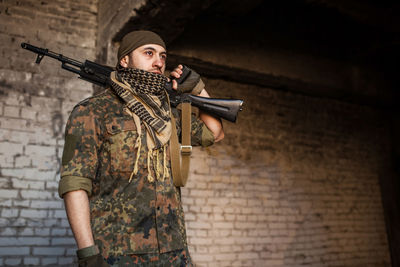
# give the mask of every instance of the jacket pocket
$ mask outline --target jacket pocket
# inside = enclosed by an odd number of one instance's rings
[[[134,163],[136,158],[137,149],[135,146],[138,135],[135,125],[133,121],[125,121],[122,123],[113,123],[106,125],[107,131],[109,135],[109,140],[110,144],[109,148],[110,156],[110,171],[113,176],[117,177],[124,176],[128,173],[132,172],[134,167]]]

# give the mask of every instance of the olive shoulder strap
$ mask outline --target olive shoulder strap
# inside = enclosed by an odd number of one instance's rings
[[[174,186],[181,187],[185,186],[189,175],[190,157],[192,152],[191,139],[191,104],[183,102],[182,105],[181,121],[182,129],[182,144],[179,144],[174,116],[171,116],[172,128],[170,142],[171,164]]]

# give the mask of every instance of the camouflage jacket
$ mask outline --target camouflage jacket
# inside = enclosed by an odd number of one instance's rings
[[[87,191],[90,199],[91,225],[95,241],[104,257],[157,252],[161,253],[184,248],[186,244],[186,239],[183,210],[182,209],[179,188],[174,187],[171,175],[169,153],[166,153],[168,170],[167,175],[163,181],[156,180],[150,183],[147,177],[148,173],[146,136],[142,134],[138,173],[129,183],[129,179],[134,167],[137,150],[134,145],[138,136],[133,118],[124,110],[124,106],[118,97],[108,90],[102,93],[81,102],[73,110],[67,123],[59,189],[60,196],[67,192],[82,189]],[[202,121],[192,116],[192,145],[211,145],[214,140],[212,134]],[[180,135],[180,119],[177,118],[177,130]],[[174,108],[173,115],[178,117],[178,111]],[[142,124],[142,133],[146,129]]]

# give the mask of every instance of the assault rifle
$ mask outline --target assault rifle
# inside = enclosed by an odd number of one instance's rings
[[[87,60],[83,63],[74,59],[69,58],[61,54],[55,53],[44,48],[40,48],[26,43],[21,43],[21,47],[37,54],[36,63],[39,64],[45,55],[61,61],[61,67],[66,70],[75,73],[79,75],[79,78],[100,86],[105,87],[110,86],[109,79],[110,73],[116,69]],[[171,105],[175,107],[180,103],[185,102],[189,102],[194,106],[212,115],[232,122],[236,121],[238,112],[242,110],[243,100],[233,99],[225,99],[207,98],[193,95],[186,93],[178,94],[177,91],[172,89],[172,82],[168,82],[166,85],[166,89],[169,95]],[[181,77],[177,80],[178,84],[182,83],[191,72],[188,68],[184,67]]]

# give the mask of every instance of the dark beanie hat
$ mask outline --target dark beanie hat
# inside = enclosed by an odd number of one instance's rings
[[[156,44],[161,46],[165,48],[166,50],[166,46],[164,42],[159,35],[153,32],[149,31],[140,30],[138,31],[133,31],[127,34],[123,37],[118,50],[118,63],[124,56],[129,54],[131,52],[137,48],[146,44]]]

